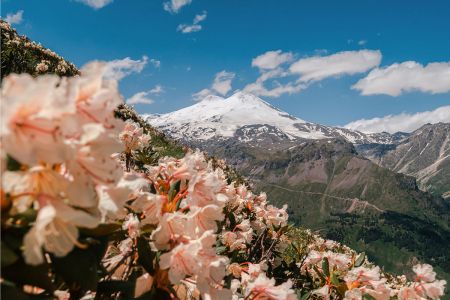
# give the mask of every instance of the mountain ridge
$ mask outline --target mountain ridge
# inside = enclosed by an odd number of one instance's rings
[[[201,145],[203,149],[214,148],[214,143],[230,139],[236,139],[253,147],[265,147],[272,148],[281,143],[292,143],[292,146],[311,140],[342,139],[354,145],[358,153],[379,165],[394,171],[415,177],[421,189],[446,198],[450,197],[450,180],[446,180],[446,176],[450,176],[450,123],[427,124],[411,133],[397,132],[392,134],[387,132],[375,133],[366,133],[339,127],[327,126],[309,122],[291,115],[277,108],[258,97],[248,93],[238,92],[227,98],[216,96],[208,96],[201,101],[193,105],[174,112],[160,115],[146,115],[142,116],[152,125],[174,138],[188,144],[196,143]],[[440,135],[435,137],[424,129],[428,128],[441,128]]]
[[[444,123],[440,122],[435,124],[426,124],[414,131],[407,137],[395,144],[389,146],[377,144],[357,146],[358,151],[363,155],[379,165],[400,173],[416,177],[422,190],[429,191],[437,195],[441,195],[445,198],[450,198],[450,123]]]
[[[227,98],[215,96],[209,96],[193,105],[174,112],[160,115],[142,115],[150,124],[166,132],[176,138],[184,140],[195,139],[202,140],[217,139],[224,139],[233,137],[237,130],[245,126],[273,126],[292,140],[301,139],[313,139],[342,138],[352,143],[361,144],[373,143],[388,144],[408,135],[406,134],[373,133],[369,134],[344,128],[328,126],[305,121],[273,106],[260,98],[246,92],[238,92]]]

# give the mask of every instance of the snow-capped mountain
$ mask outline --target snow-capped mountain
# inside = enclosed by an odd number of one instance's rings
[[[145,115],[146,120],[152,125],[167,133],[174,138],[189,141],[222,140],[235,137],[242,141],[255,141],[265,136],[274,136],[287,140],[310,139],[342,138],[354,144],[366,144],[370,143],[387,144],[392,143],[396,136],[386,133],[367,134],[343,128],[325,126],[305,121],[278,109],[261,99],[251,94],[239,92],[225,99],[217,96],[209,96],[193,105],[174,112],[161,115]]]

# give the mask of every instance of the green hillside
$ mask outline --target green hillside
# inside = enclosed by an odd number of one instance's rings
[[[448,251],[450,244],[450,204],[441,198],[419,190],[414,178],[393,172],[374,163],[358,155],[351,144],[339,140],[306,142],[298,146],[286,145],[270,150],[266,148],[250,147],[240,143],[223,144],[211,152],[215,155],[226,158],[229,163],[248,178],[257,190],[265,191],[276,205],[288,204],[288,210],[292,221],[296,224],[317,230],[322,235],[345,243],[357,250],[369,253],[376,263],[384,266],[387,271],[397,273],[406,272],[416,261],[423,261],[435,264],[446,278],[450,278],[450,255]]]

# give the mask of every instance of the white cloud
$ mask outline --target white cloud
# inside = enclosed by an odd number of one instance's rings
[[[208,96],[213,94],[215,93],[211,90],[206,88],[192,95],[193,99],[196,101],[200,101],[207,97]]]
[[[430,63],[425,66],[413,61],[406,61],[406,62],[393,64],[387,67],[374,69],[364,78],[358,81],[352,88],[361,91],[361,95],[386,94],[392,96],[398,96],[405,92],[418,91],[434,94],[441,93],[445,93],[450,91],[450,62],[442,62]]]
[[[389,115],[381,118],[363,119],[352,122],[344,126],[346,128],[369,133],[380,132],[386,131],[387,132],[394,133],[399,131],[406,132],[410,132],[415,130],[427,123],[450,122],[450,106],[443,106],[431,111],[420,112],[412,114],[404,113],[396,115]]]
[[[133,60],[129,57],[122,59],[115,60],[107,62],[106,65],[105,77],[113,79],[119,80],[133,73],[140,73],[148,62],[148,56],[143,56],[141,60]]]
[[[15,13],[11,13],[7,14],[6,18],[4,20],[12,25],[13,24],[20,24],[23,20],[23,10],[20,10]]]
[[[236,75],[234,73],[223,70],[215,75],[215,78],[210,88],[206,88],[192,95],[195,101],[199,101],[209,95],[214,95],[218,94],[224,96],[232,89],[232,81]]]
[[[188,5],[193,1],[191,0],[169,0],[171,1],[164,2],[163,5],[164,10],[165,10],[171,13],[178,13],[181,8],[186,5]]]
[[[301,83],[289,82],[284,85],[275,80],[272,84],[273,87],[270,89],[266,88],[265,82],[271,79],[278,78],[282,78],[291,74],[281,68],[277,68],[269,71],[265,71],[257,78],[256,82],[246,85],[243,90],[245,92],[251,93],[257,96],[273,97],[276,98],[286,93],[291,94],[299,92],[306,87],[305,84]]]
[[[268,70],[275,69],[281,65],[282,64],[290,61],[294,58],[291,52],[284,53],[280,50],[275,50],[277,51],[268,51],[265,53],[258,56],[252,60],[252,66],[260,69],[264,69]]]
[[[195,24],[191,25],[185,24],[181,24],[177,26],[177,31],[179,31],[183,33],[189,33],[201,31],[202,27],[201,25]]]
[[[346,51],[340,52],[327,56],[317,56],[300,59],[290,66],[290,71],[295,74],[300,74],[299,82],[307,82],[318,81],[330,77],[337,77],[343,75],[350,75],[365,72],[379,65],[382,57],[380,50],[361,50],[359,51]]]
[[[260,75],[255,82],[246,85],[243,90],[245,92],[251,93],[257,96],[272,97],[279,97],[284,94],[291,94],[299,92],[303,87],[302,83],[289,82],[282,84],[278,81],[274,79],[279,78],[283,78],[292,75],[281,66],[293,60],[293,54],[289,52],[284,53],[280,50],[276,50],[274,51],[268,51],[258,56],[252,60],[252,66],[257,67],[260,71]],[[270,88],[267,88],[266,82],[271,79]]]
[[[149,95],[158,95],[165,92],[161,85],[156,85],[155,87],[147,91],[139,92],[135,94],[126,100],[126,103],[131,105],[136,104],[151,104],[155,101],[151,98],[149,98]]]
[[[232,80],[234,79],[235,75],[234,73],[225,71],[220,71],[222,72],[217,73],[215,77],[214,81],[212,85],[212,90],[223,96],[227,94],[232,88]]]
[[[359,42],[358,40],[358,45],[363,46],[367,44],[367,40],[360,40]]]
[[[194,24],[197,24],[205,20],[207,16],[207,12],[205,11],[202,12],[204,13],[195,16],[194,20],[193,21]]]
[[[147,96],[152,92],[150,91],[148,92],[139,92],[135,94],[126,100],[126,103],[130,105],[139,104],[151,104],[155,102],[150,98]]]
[[[159,69],[161,65],[161,61],[154,59],[150,59],[150,62],[154,67]]]
[[[80,2],[95,9],[99,9],[104,7],[109,4],[113,2],[113,0],[77,0],[75,1]]]
[[[246,92],[251,93],[257,96],[273,97],[275,98],[279,97],[284,94],[292,94],[297,93],[304,89],[305,85],[297,83],[291,82],[287,82],[289,83],[283,85],[278,82],[274,82],[275,87],[268,89],[264,86],[263,82],[257,81],[254,83],[248,84],[243,91]]]
[[[158,95],[159,94],[164,93],[164,90],[162,86],[161,85],[157,85],[149,91],[150,94],[154,94]]]
[[[252,66],[259,68],[261,74],[254,83],[249,84],[244,87],[243,91],[252,93],[258,96],[275,97],[279,97],[284,94],[292,94],[297,93],[305,89],[312,83],[330,77],[337,77],[365,72],[379,65],[381,60],[381,52],[377,50],[345,51],[326,56],[321,56],[327,53],[326,50],[318,50],[316,56],[300,59],[291,64],[288,68],[282,65],[292,61],[294,56],[291,52],[284,53],[280,50],[269,51],[257,57],[252,60]],[[281,83],[275,79],[281,78],[292,77],[293,75],[297,78],[291,79],[285,83]]]
[[[192,24],[182,24],[178,25],[177,30],[183,33],[189,33],[201,31],[202,27],[199,23],[205,20],[207,16],[207,12],[205,10],[203,13],[195,16]]]

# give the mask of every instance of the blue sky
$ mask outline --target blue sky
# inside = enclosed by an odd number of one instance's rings
[[[303,119],[328,125],[343,125],[356,120],[402,114],[408,116],[450,105],[450,1],[371,1],[365,0],[349,1],[213,0],[174,0],[170,1],[148,0],[2,0],[2,17],[11,16],[22,10],[21,18],[13,26],[21,33],[42,44],[80,66],[92,60],[114,61],[126,58],[141,62],[141,68],[120,80],[121,93],[127,98],[145,91],[145,98],[154,100],[152,104],[135,104],[140,113],[163,113],[172,111],[195,103],[192,95],[204,89],[213,93],[224,92],[225,97],[237,90],[244,90],[260,76],[274,70],[284,75],[273,76],[262,83],[268,91],[278,86],[295,86],[299,88],[291,93],[281,93],[271,97],[260,95],[263,99],[284,110]],[[300,71],[294,73],[292,65],[303,59],[313,57],[324,58],[349,50],[348,55],[334,57],[338,64],[343,59],[349,59],[348,64],[362,64],[351,56],[365,50],[378,50],[378,61],[356,72],[346,70],[349,66],[329,66],[327,58],[318,64],[327,70],[338,68],[335,74],[298,81],[312,68],[317,71],[317,61],[302,61]],[[287,58],[282,64],[263,67],[251,63],[253,59],[267,52],[281,50],[271,58]],[[225,80],[231,80],[231,88],[223,86],[216,92],[212,86],[215,76],[223,70]],[[385,76],[385,81],[365,82],[360,89],[351,89],[356,83],[376,71],[373,75]],[[386,68],[407,61],[416,62],[414,66],[401,65],[396,74],[385,74]],[[450,122],[450,114],[446,109],[439,117]],[[184,5],[175,12],[172,5],[178,2]],[[427,69],[428,63],[441,63]]]

